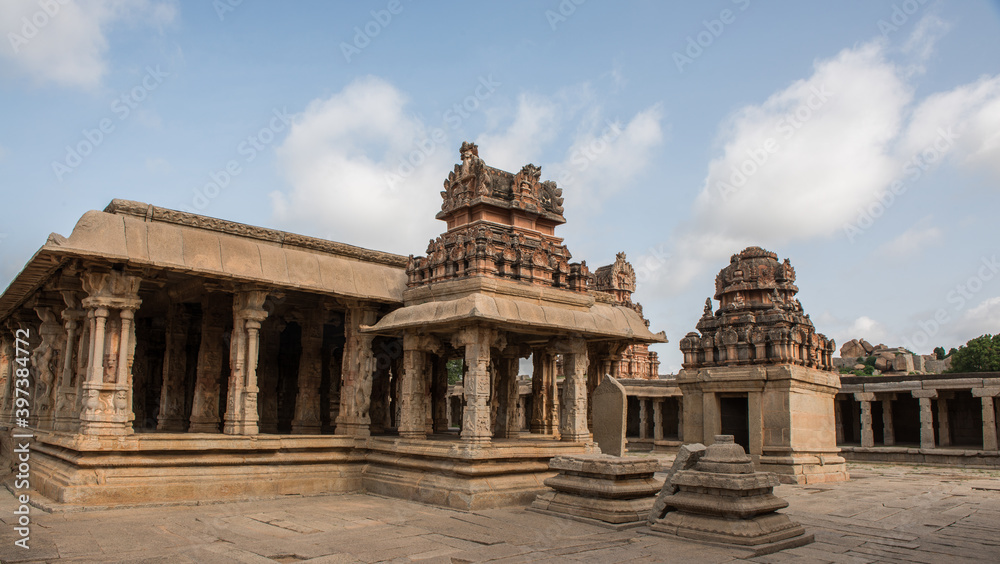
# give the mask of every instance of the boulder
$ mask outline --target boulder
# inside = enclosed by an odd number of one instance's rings
[[[843,358],[856,358],[866,356],[866,351],[856,339],[849,341],[842,346],[840,350],[840,356]]]
[[[908,354],[897,354],[894,359],[892,365],[894,371],[908,374],[914,371],[915,369],[912,355]]]
[[[859,343],[864,350],[865,351],[865,355],[869,355],[873,352],[874,348],[869,342],[864,339],[860,339]]]

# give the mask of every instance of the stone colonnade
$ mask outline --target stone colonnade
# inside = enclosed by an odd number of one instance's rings
[[[541,346],[511,345],[503,331],[485,326],[467,326],[444,336],[422,335],[414,331],[405,332],[403,338],[403,362],[399,435],[406,438],[424,438],[430,433],[443,431],[455,418],[448,409],[446,361],[451,357],[462,358],[465,369],[462,388],[464,407],[461,416],[461,439],[468,444],[485,444],[496,438],[513,438],[519,435],[523,416],[532,433],[558,435],[563,441],[588,442],[592,440],[587,421],[589,356],[586,342],[579,338],[556,338]],[[533,357],[532,393],[533,397],[531,414],[524,414],[525,404],[521,401],[517,379],[519,358]],[[564,378],[561,386],[557,386],[557,371],[560,364]],[[562,355],[562,362],[557,364],[557,355]],[[562,398],[556,391],[562,387]]]
[[[898,425],[919,426],[919,444],[921,449],[947,448],[954,446],[980,446],[985,451],[998,451],[997,399],[1000,395],[1000,386],[987,386],[958,389],[953,386],[939,389],[933,387],[917,389],[907,389],[901,385],[899,391],[859,392],[842,395],[841,406],[837,411],[837,437],[839,443],[847,443],[848,432],[855,436],[862,447],[896,446],[898,442]],[[981,422],[981,445],[974,445],[965,440],[963,445],[954,445],[951,402],[959,400],[957,392],[968,392],[980,411],[980,417],[971,416]],[[916,400],[918,421],[907,421],[903,418],[908,414],[900,412],[901,402]],[[880,408],[881,417],[877,422],[874,415],[876,407]],[[881,441],[876,440],[876,427],[881,430]],[[844,409],[850,409],[852,414],[844,414]],[[853,430],[847,426],[858,423]],[[848,399],[845,405],[844,398]]]
[[[29,424],[37,428],[91,435],[128,435],[133,433],[133,365],[136,360],[136,313],[142,304],[139,294],[142,277],[134,272],[88,267],[69,276],[56,277],[24,307],[9,318],[0,337],[0,413],[9,422],[14,414],[15,330],[23,327],[30,335],[32,409]],[[159,412],[155,420],[156,431],[219,433],[234,435],[258,435],[263,411],[272,427],[278,405],[270,393],[259,408],[258,360],[262,358],[262,326],[268,318],[267,291],[256,287],[238,287],[228,293],[210,285],[198,304],[186,304],[170,289],[164,320],[161,384],[155,397]],[[369,406],[374,368],[371,335],[361,333],[360,326],[374,324],[377,312],[373,304],[352,302],[345,305],[345,361],[337,363],[330,379],[342,388],[332,421],[340,434],[367,436],[370,423]],[[321,433],[320,387],[323,370],[324,323],[330,312],[320,306],[297,319],[302,329],[292,433]],[[276,357],[276,338],[271,337],[266,353]]]

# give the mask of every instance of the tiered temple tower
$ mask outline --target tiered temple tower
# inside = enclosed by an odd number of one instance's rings
[[[832,369],[831,359],[836,343],[817,332],[796,297],[795,272],[787,259],[779,263],[776,254],[758,247],[750,247],[731,257],[731,263],[717,275],[715,297],[721,307],[713,313],[711,299],[706,300],[705,311],[697,325],[698,332],[688,333],[679,343],[685,359],[677,381],[684,394],[684,441],[710,444],[716,434],[733,434],[763,470],[775,471],[784,482],[807,483],[848,479],[845,467],[834,437],[834,398],[840,386],[839,377]]]

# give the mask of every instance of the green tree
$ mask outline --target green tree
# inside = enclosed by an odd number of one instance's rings
[[[449,385],[456,384],[462,381],[463,375],[463,359],[450,359],[446,364],[448,375],[448,381]]]
[[[935,348],[933,352],[934,352],[935,355],[937,360],[942,360],[948,355],[943,347],[940,346]]]
[[[968,341],[965,345],[960,346],[952,356],[952,363],[951,372],[989,372],[1000,371],[1000,334],[994,335],[986,334]]]

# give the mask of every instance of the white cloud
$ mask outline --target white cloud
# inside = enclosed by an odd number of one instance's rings
[[[1000,296],[986,299],[974,307],[966,311],[956,329],[958,334],[954,345],[955,347],[983,334],[1000,334]]]
[[[432,220],[441,202],[436,198],[427,198],[429,192],[440,184],[458,160],[458,140],[447,139],[435,144],[421,164],[391,183],[386,178],[398,172],[401,161],[418,150],[421,141],[431,136],[427,124],[406,112],[407,97],[380,77],[360,78],[329,99],[311,101],[277,151],[279,163],[292,189],[272,194],[276,221],[288,228],[404,254],[421,254],[425,248],[413,244],[441,234],[445,226]],[[491,128],[476,138],[485,163],[514,173],[530,162],[538,163],[543,152],[563,155],[562,160],[543,169],[543,180],[553,179],[571,189],[566,203],[572,206],[597,205],[651,165],[652,149],[663,141],[662,112],[657,105],[637,113],[626,123],[607,121],[586,84],[547,95],[526,92],[517,97],[516,106],[504,108],[502,103],[482,110]],[[567,146],[558,146],[559,131],[576,128]]]
[[[430,137],[424,122],[406,113],[408,101],[404,94],[384,80],[370,76],[357,79],[331,98],[313,100],[301,114],[297,115],[286,139],[276,150],[280,168],[291,186],[291,191],[271,193],[276,222],[288,228],[366,247],[406,254],[420,254],[424,248],[419,243],[445,230],[433,218],[440,204],[438,198],[427,198],[431,187],[439,186],[458,158],[456,144],[447,141],[442,144],[431,142],[427,151],[417,145]],[[411,170],[400,165],[412,156],[417,165]]]
[[[107,32],[116,25],[138,23],[160,27],[173,21],[176,16],[176,6],[173,0],[61,0],[44,3],[45,7],[35,0],[5,0],[0,13],[0,28],[7,40],[0,50],[0,57],[12,66],[41,82],[51,82],[59,85],[92,89],[98,87],[108,70],[107,54],[108,48]]]
[[[761,103],[741,108],[721,124],[718,142],[723,152],[709,163],[706,178],[692,209],[692,220],[678,227],[671,238],[672,259],[658,285],[666,292],[678,293],[710,265],[713,269],[728,256],[753,243],[776,250],[789,243],[837,235],[855,222],[894,182],[909,183],[947,160],[984,168],[1000,180],[1000,76],[991,77],[913,102],[914,80],[920,75],[887,58],[887,45],[882,39],[844,50],[830,59],[816,61],[812,75],[776,92]],[[916,28],[908,50],[932,43],[947,27],[933,16],[927,16]],[[927,228],[921,233],[911,233],[897,243],[900,250],[920,237],[929,242],[941,234]],[[919,58],[931,55],[920,51]]]
[[[919,254],[926,247],[939,244],[942,237],[942,230],[935,226],[929,225],[931,217],[926,217],[893,239],[883,244],[874,252],[874,256],[892,260],[908,258]]]
[[[877,344],[881,341],[885,339],[887,333],[885,327],[879,322],[867,316],[859,316],[844,333],[845,339],[841,342],[846,342],[852,339],[865,339],[873,344]]]
[[[543,96],[524,93],[519,96],[514,118],[506,130],[493,133],[485,133],[477,137],[476,142],[489,155],[481,154],[489,165],[504,170],[516,172],[524,165],[537,160],[542,148],[555,140],[559,132],[558,126],[562,121],[563,110],[557,100]]]

